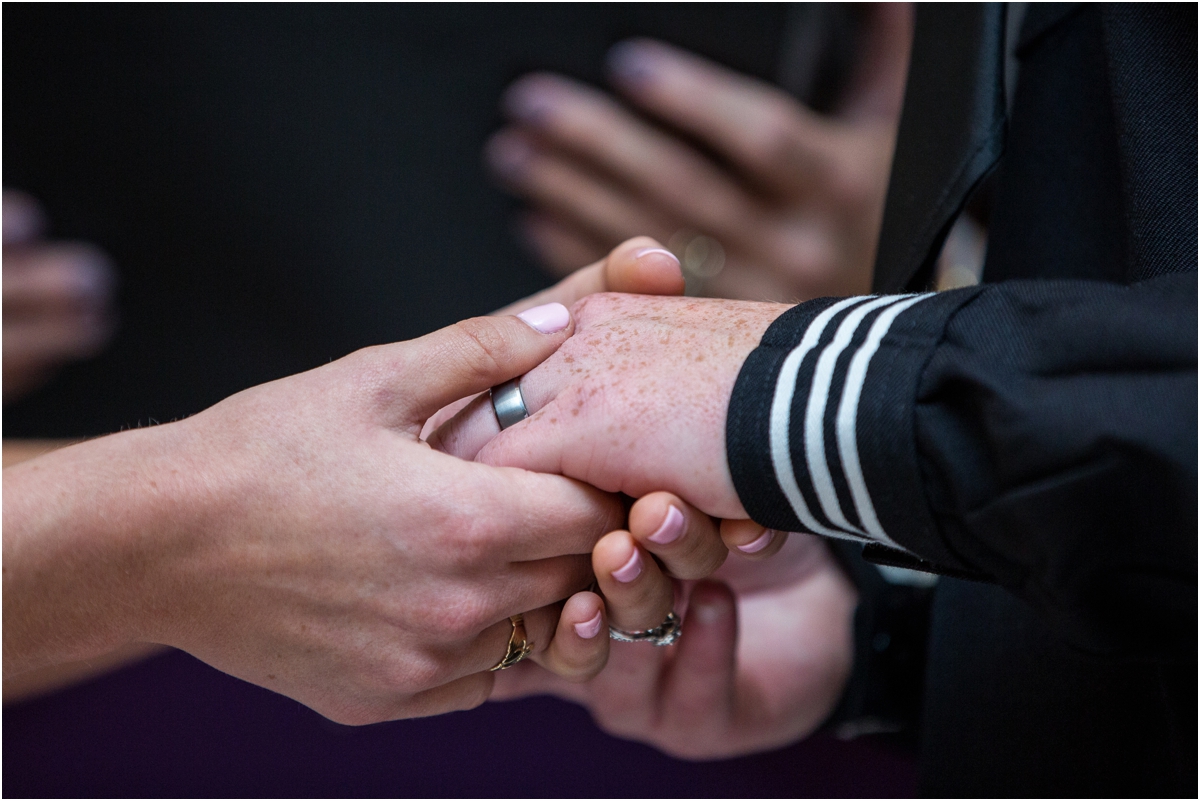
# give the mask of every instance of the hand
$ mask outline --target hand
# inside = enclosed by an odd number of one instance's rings
[[[712,581],[683,585],[677,608],[684,616],[683,634],[676,645],[664,649],[641,643],[612,643],[606,669],[585,684],[574,684],[533,665],[520,665],[498,677],[492,700],[549,693],[587,706],[599,726],[611,734],[644,742],[683,759],[725,758],[779,746],[809,734],[833,710],[848,678],[852,657],[852,620],[857,595],[819,538],[797,533],[768,561],[751,561],[738,553],[725,562]],[[630,532],[614,532],[599,542],[592,556],[609,615],[620,628],[633,629],[655,626],[666,616],[661,603],[672,596],[671,584],[647,551],[655,554],[670,575],[695,573],[721,551],[712,522],[664,492],[640,500],[631,511]],[[657,542],[672,505],[675,509],[677,534],[668,544]],[[631,548],[645,568],[632,577],[627,567]]]
[[[471,707],[487,698],[495,675],[486,671],[506,653],[511,615],[521,612],[541,663],[582,676],[580,642],[572,627],[595,616],[595,609],[559,603],[591,582],[589,553],[597,539],[625,519],[618,499],[571,480],[461,461],[428,448],[417,436],[428,415],[450,402],[530,370],[560,346],[573,332],[566,308],[552,305],[517,317],[472,319],[414,341],[366,349],[320,368],[245,391],[185,421],[92,440],[4,470],[4,655],[6,676],[44,664],[108,652],[132,640],[177,646],[225,671],[295,698],[334,720],[356,724]]]
[[[657,242],[647,237],[635,237],[615,247],[604,259],[576,271],[549,288],[494,312],[493,315],[512,315],[540,305],[555,302],[568,306],[589,295],[606,292],[630,293],[648,295],[683,295],[684,280],[678,259]],[[467,397],[447,406],[429,419],[422,433],[422,439],[426,439],[440,425],[451,418],[474,399]]]
[[[76,243],[49,243],[39,240],[46,224],[39,206],[32,198],[20,192],[5,190],[3,194],[3,399],[5,404],[32,390],[49,378],[56,368],[67,362],[96,354],[110,339],[114,325],[111,299],[114,276],[106,258],[92,246]]]
[[[707,514],[724,518],[747,518],[732,482],[725,454],[725,414],[739,370],[771,322],[788,306],[727,300],[600,294],[589,296],[575,305],[576,334],[553,356],[523,377],[520,386],[531,417],[501,433],[487,397],[475,400],[429,438],[432,445],[456,455],[489,463],[569,476],[609,491],[639,497],[655,490],[672,491]]]
[[[596,90],[557,75],[536,74],[520,79],[507,93],[504,106],[514,124],[496,135],[486,147],[489,164],[509,189],[531,201],[533,209],[522,224],[526,237],[553,273],[562,274],[591,260],[615,242],[635,234],[648,234],[683,250],[688,231],[714,238],[724,249],[724,270],[704,284],[705,295],[785,301],[868,291],[903,93],[911,34],[911,8],[882,5],[872,12],[860,63],[850,87],[833,116],[817,115],[781,90],[660,42],[639,39],[616,46],[609,56],[609,73],[618,91],[643,117]],[[720,269],[720,263],[710,262],[703,269]],[[699,142],[715,159],[691,143]]]

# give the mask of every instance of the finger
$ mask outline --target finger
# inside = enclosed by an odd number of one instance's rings
[[[666,239],[673,230],[654,211],[643,204],[637,194],[588,168],[578,159],[552,149],[535,148],[525,135],[510,129],[496,134],[488,144],[489,153],[502,152],[510,148],[520,147],[530,150],[519,171],[510,168],[503,178],[513,188],[539,206],[567,216],[584,226],[602,241],[615,242],[642,233]],[[499,157],[492,156],[493,163],[503,163]]]
[[[686,221],[692,226],[731,241],[754,230],[761,214],[758,202],[715,165],[683,142],[629,113],[603,93],[560,77],[538,74],[522,78],[507,91],[505,105],[509,114],[535,130],[540,139],[580,156],[662,208],[664,217]]]
[[[629,531],[639,545],[655,555],[662,563],[670,576],[681,579],[696,579],[708,577],[721,566],[728,553],[714,520],[671,493],[657,492],[644,496],[635,503],[629,512]]]
[[[439,427],[452,418],[480,395],[472,395],[458,400],[442,408],[432,416],[425,421],[420,435],[421,439],[427,441]]]
[[[509,562],[512,569],[564,555],[588,555],[602,536],[624,523],[625,508],[618,496],[603,492],[585,483],[555,475],[546,475],[513,468],[497,468],[481,464],[470,464],[470,468],[505,477],[505,481],[497,481],[476,493],[472,514],[487,521],[476,526],[476,532],[465,539],[472,546],[471,537],[485,540],[476,544],[494,555],[494,565]],[[562,591],[541,603],[562,599],[586,587],[590,580],[590,566],[580,565],[582,581],[564,586]],[[499,509],[507,510],[502,517],[495,512]],[[530,568],[534,577],[538,568]]]
[[[720,525],[720,534],[728,550],[748,559],[757,560],[769,558],[778,552],[787,541],[787,533],[765,528],[752,520],[723,520]]]
[[[100,309],[111,301],[115,275],[106,258],[95,248],[82,245],[43,245],[34,247],[9,248],[4,255],[3,305],[5,314],[30,313],[49,308],[54,309],[86,307]]]
[[[585,296],[600,292],[619,292],[652,295],[683,295],[684,281],[679,260],[656,240],[643,236],[629,239],[613,249],[605,259],[575,272],[552,287],[515,304],[500,310],[495,314],[516,314],[528,308],[550,302],[557,302],[569,306]]]
[[[456,711],[463,711],[473,709],[486,702],[491,694],[496,674],[486,671],[466,675],[441,685],[415,694],[404,699],[386,719],[394,720],[438,715]]]
[[[602,670],[608,658],[610,641],[607,632],[604,604],[600,596],[591,592],[580,592],[571,597],[563,607],[552,639],[546,649],[532,658],[547,670],[569,681],[577,683],[589,680]]]
[[[609,733],[634,739],[645,740],[648,732],[652,731],[658,722],[663,671],[673,648],[661,648],[643,643],[611,642],[609,660],[604,670],[585,686],[591,691],[586,702],[598,725]]]
[[[402,425],[420,424],[447,404],[480,392],[527,372],[552,354],[573,333],[573,320],[563,304],[552,303],[525,310],[516,317],[482,317],[465,320],[412,341],[368,349],[366,357],[375,361],[374,379],[379,383],[380,394],[388,401],[396,401]],[[415,383],[403,379],[421,375],[425,380]]]
[[[489,588],[492,607],[501,611],[534,609],[557,603],[587,588],[593,581],[591,560],[587,554],[568,554],[514,563],[494,578]],[[584,540],[598,541],[601,535],[591,535]],[[544,638],[542,644],[548,643],[550,638]],[[569,548],[574,549],[578,545],[572,544]],[[559,546],[560,551],[569,546]],[[522,547],[528,547],[528,543],[522,543]]]
[[[639,547],[628,531],[615,531],[601,538],[592,551],[592,566],[600,589],[604,595],[611,625],[625,631],[636,631],[656,628],[664,622],[674,605],[674,588],[670,579],[664,575],[653,557]]]
[[[669,728],[712,731],[732,721],[735,692],[737,628],[736,608],[731,590],[721,583],[706,581],[696,585],[691,594],[684,631],[664,681],[662,705],[664,719]]]
[[[5,189],[2,196],[2,237],[4,246],[33,241],[39,237],[45,229],[46,223],[45,216],[38,202],[28,194],[15,190]]]
[[[490,698],[494,701],[502,701],[537,695],[552,695],[570,701],[585,705],[590,694],[590,686],[567,680],[543,668],[530,659],[509,669],[493,674],[496,680]]]
[[[641,107],[701,139],[763,185],[788,194],[797,183],[814,183],[823,169],[833,144],[830,126],[777,87],[740,74],[699,57],[657,41],[638,39],[617,44],[609,53],[608,65],[613,81]]]
[[[115,326],[111,316],[103,312],[81,311],[63,311],[35,317],[5,316],[3,330],[3,357],[6,370],[10,367],[25,369],[32,366],[44,366],[94,355],[110,340]]]
[[[532,649],[528,658],[540,657],[548,651],[554,639],[563,605],[559,602],[530,610],[522,613],[519,627],[515,625],[511,618],[506,618],[485,629],[470,643],[456,668],[455,676],[491,670],[505,658],[509,651],[510,642],[519,647],[523,630],[525,643]]]

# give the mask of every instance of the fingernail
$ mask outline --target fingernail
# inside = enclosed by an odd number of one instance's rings
[[[602,621],[602,613],[598,611],[591,620],[581,623],[574,624],[575,631],[580,638],[586,639],[590,639],[596,636],[600,632]]]
[[[631,88],[638,88],[650,82],[655,76],[657,70],[656,57],[644,46],[634,42],[622,42],[611,48],[607,57],[607,66],[613,78]]]
[[[545,122],[555,105],[552,93],[541,81],[529,81],[515,84],[504,96],[503,107],[510,116],[518,120],[535,126]]]
[[[651,542],[664,545],[673,542],[678,539],[683,532],[685,520],[680,510],[675,505],[670,505],[666,516],[663,522],[657,530],[647,538]]]
[[[487,157],[489,166],[502,177],[514,180],[520,178],[525,171],[527,166],[534,156],[534,149],[521,137],[512,135],[500,134],[492,139],[487,146]]]
[[[767,529],[760,537],[745,545],[737,546],[740,551],[750,554],[756,553],[766,548],[773,541],[775,531]]]
[[[521,320],[539,332],[546,334],[560,332],[570,324],[570,314],[566,307],[559,303],[551,303],[529,309],[517,315]]]
[[[677,264],[679,264],[679,259],[675,254],[663,248],[644,248],[634,252],[633,256],[635,259],[639,259],[646,255],[654,253],[665,255],[671,259]]]
[[[624,566],[612,572],[612,577],[622,583],[627,583],[631,582],[639,576],[642,571],[642,567],[640,553],[635,546],[633,554]]]

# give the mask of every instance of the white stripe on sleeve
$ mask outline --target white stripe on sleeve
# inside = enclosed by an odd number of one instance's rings
[[[879,522],[863,475],[858,451],[856,426],[859,402],[870,362],[896,318],[907,309],[932,295],[925,294],[904,300],[884,310],[874,322],[865,340],[853,357],[848,367],[843,392],[836,419],[836,432],[839,452],[845,477],[853,499],[859,519],[869,535],[876,540],[906,551],[887,535]]]
[[[812,320],[800,342],[784,360],[777,381],[771,409],[769,427],[771,456],[778,483],[800,523],[813,533],[831,537],[848,538],[844,534],[821,525],[812,515],[797,484],[790,449],[790,419],[798,372],[804,359],[816,346],[829,322],[842,310],[868,299],[867,297],[851,297],[838,302],[825,309]]]
[[[846,315],[833,339],[826,347],[819,358],[814,372],[805,415],[805,455],[810,479],[825,515],[834,526],[846,532],[864,535],[863,531],[849,522],[842,512],[833,482],[825,450],[824,420],[837,360],[846,349],[866,315],[878,308],[898,303],[911,295],[880,297],[859,306]]]

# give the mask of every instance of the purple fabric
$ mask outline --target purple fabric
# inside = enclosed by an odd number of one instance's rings
[[[774,752],[720,762],[692,763],[671,759],[650,748],[612,738],[599,731],[582,708],[550,698],[488,704],[470,712],[356,728],[336,725],[292,700],[229,677],[178,651],[51,696],[4,708],[3,787],[6,796],[278,796],[681,797],[912,796],[916,788],[913,762],[877,745],[818,737]]]

